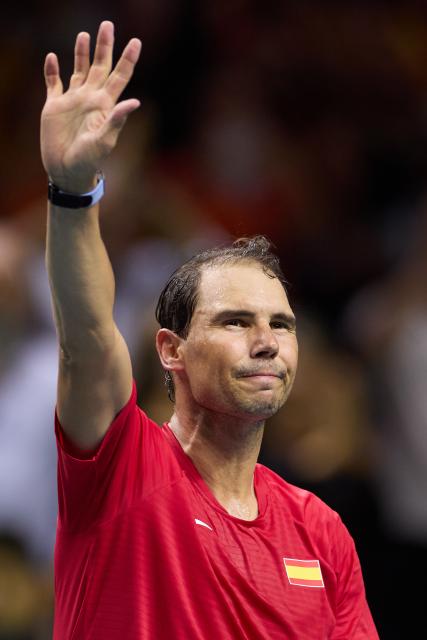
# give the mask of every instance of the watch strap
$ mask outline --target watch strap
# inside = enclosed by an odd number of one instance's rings
[[[104,177],[102,173],[97,173],[97,183],[93,190],[82,194],[70,193],[62,190],[50,180],[48,183],[48,200],[54,205],[60,207],[72,209],[88,208],[96,204],[101,199],[104,194]]]

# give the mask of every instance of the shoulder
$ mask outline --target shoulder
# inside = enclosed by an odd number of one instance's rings
[[[161,427],[148,417],[137,403],[137,396],[136,385],[134,381],[131,394],[127,402],[118,413],[108,428],[105,435],[96,447],[84,450],[71,441],[64,431],[57,414],[55,414],[55,428],[60,454],[75,460],[93,461],[98,467],[105,458],[109,465],[112,456],[117,457],[125,450],[137,454],[143,442],[145,447],[151,445],[160,445],[163,439]]]
[[[257,468],[268,486],[269,493],[277,508],[282,512],[284,517],[290,518],[309,531],[314,538],[327,539],[342,537],[347,538],[352,542],[351,538],[338,513],[331,508],[326,503],[313,493],[289,483],[276,473],[263,465],[258,464]]]

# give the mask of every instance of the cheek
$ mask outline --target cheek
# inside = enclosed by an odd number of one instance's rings
[[[202,339],[188,345],[185,356],[185,368],[189,377],[194,385],[198,385],[199,381],[208,379],[213,383],[217,380],[224,377],[230,369],[238,357],[236,353],[236,345],[220,343],[213,339]]]
[[[226,379],[227,373],[223,356],[211,341],[205,341],[196,345],[186,352],[185,370],[189,392],[197,404],[212,409],[217,409],[222,406],[223,402],[222,398],[225,391],[228,387],[229,383]]]
[[[291,372],[295,372],[297,367],[298,361],[298,344],[296,336],[292,336],[285,341],[281,346],[281,355],[286,365]]]
[[[192,383],[197,384],[199,380],[211,375],[215,364],[213,354],[214,352],[208,340],[204,339],[198,339],[200,340],[195,340],[188,344],[185,353],[184,365],[188,376]]]

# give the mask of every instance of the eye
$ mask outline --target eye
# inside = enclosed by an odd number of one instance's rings
[[[247,326],[247,322],[239,318],[229,318],[225,323],[226,326],[241,327],[245,327]]]
[[[277,320],[271,322],[270,325],[272,329],[281,330],[295,331],[295,326],[289,322],[288,322],[284,320]]]
[[[287,323],[283,321],[274,321],[270,323],[270,327],[273,329],[287,329],[288,327]]]

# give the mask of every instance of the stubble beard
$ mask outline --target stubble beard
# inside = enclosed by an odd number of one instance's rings
[[[289,395],[292,384],[287,384],[280,393],[274,395],[270,398],[265,398],[246,396],[235,397],[235,403],[240,414],[244,413],[245,414],[252,417],[257,417],[260,421],[264,421],[276,414],[282,407],[285,403]]]

